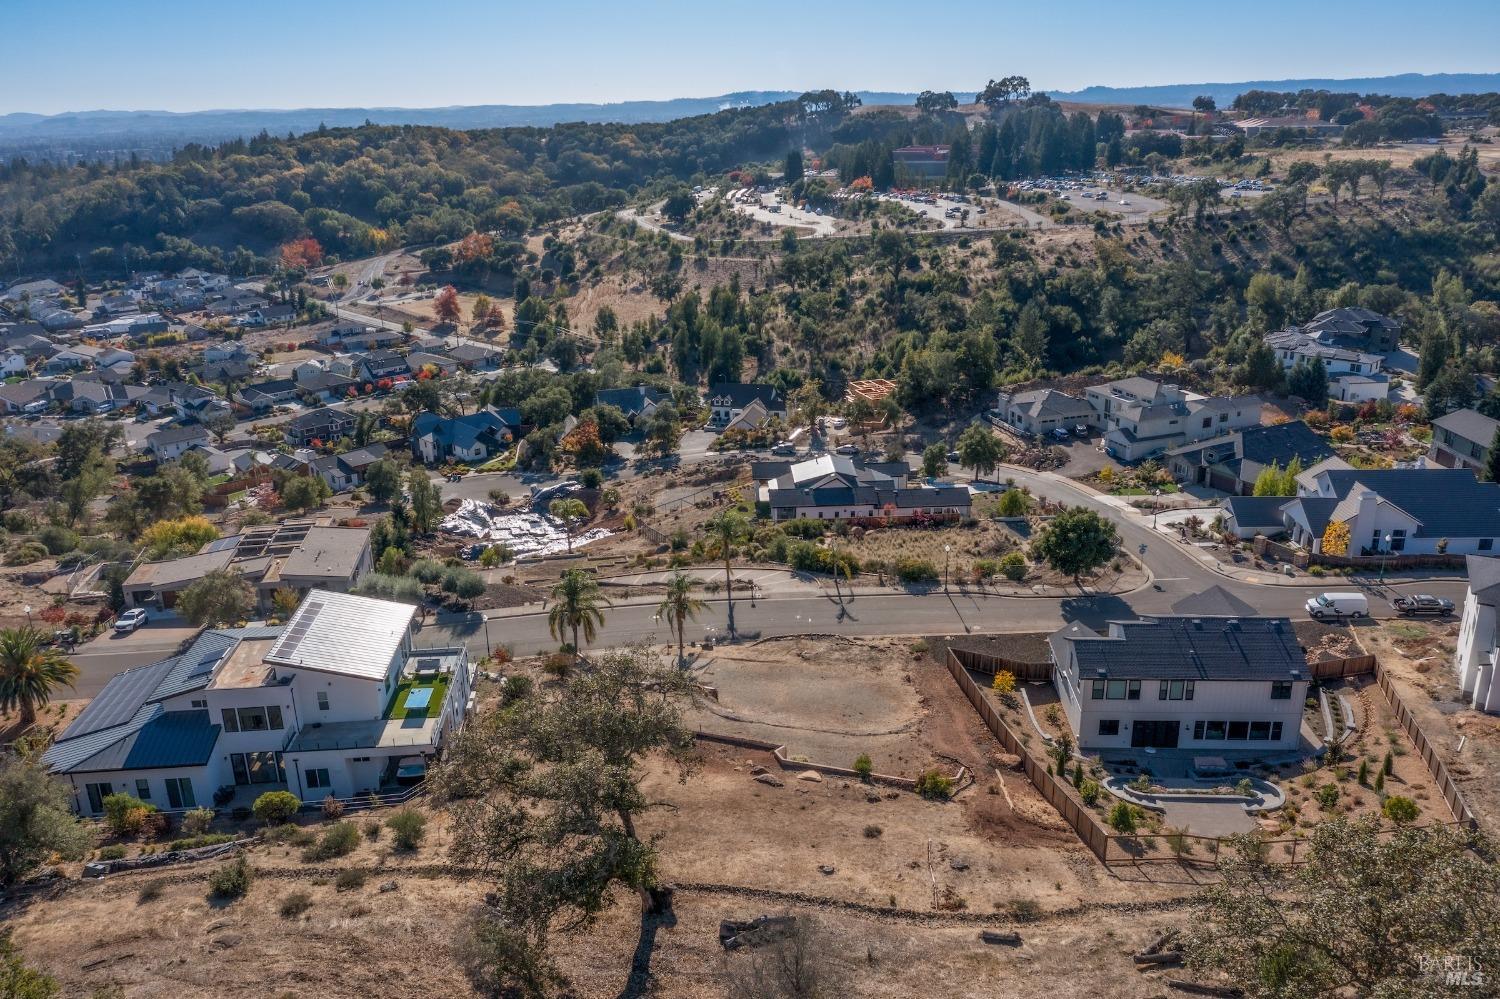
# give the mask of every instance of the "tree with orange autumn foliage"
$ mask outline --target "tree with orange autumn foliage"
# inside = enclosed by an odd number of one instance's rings
[[[321,265],[324,255],[323,249],[317,240],[310,237],[285,242],[280,248],[280,258],[283,265],[289,269],[307,270]]]
[[[849,188],[851,191],[868,192],[873,189],[873,183],[871,178],[867,176],[863,176],[855,179],[849,183]]]
[[[461,239],[453,254],[454,263],[460,268],[487,268],[494,251],[493,239],[485,233],[473,232]]]
[[[457,292],[453,285],[447,285],[439,292],[434,301],[434,313],[441,322],[456,323],[460,317],[461,311]]]
[[[596,465],[602,463],[609,449],[602,441],[597,421],[589,419],[581,421],[563,437],[560,443],[564,452],[570,454],[580,466]]]

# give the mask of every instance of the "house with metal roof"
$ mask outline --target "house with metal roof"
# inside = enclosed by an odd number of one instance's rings
[[[1479,481],[1471,469],[1419,468],[1371,470],[1337,467],[1340,463],[1328,462],[1299,476],[1299,495],[1282,507],[1283,521],[1294,542],[1312,552],[1332,555],[1367,556],[1386,554],[1486,554],[1496,551],[1496,539],[1500,537],[1500,484]],[[1348,552],[1324,552],[1323,541],[1329,525],[1336,522],[1348,527]]]
[[[116,675],[42,756],[43,764],[73,787],[75,808],[82,814],[100,814],[107,795],[127,792],[170,812],[211,804],[221,787],[237,793],[244,804],[268,790],[288,790],[307,803],[389,791],[424,774],[426,764],[461,728],[471,706],[472,666],[463,647],[420,648],[415,639],[414,606],[315,590],[309,593],[284,627],[204,631],[179,655]]]
[[[1265,617],[1164,616],[1111,622],[1102,634],[1075,621],[1049,637],[1055,688],[1081,749],[1092,751],[1116,749],[1184,749],[1225,751],[1286,752],[1301,745],[1301,716],[1311,675],[1289,619]]]
[[[1500,557],[1470,555],[1466,560],[1469,583],[1461,618],[1455,656],[1455,666],[1464,697],[1474,709],[1500,715],[1500,624]]]
[[[1451,468],[1468,468],[1480,471],[1487,467],[1491,448],[1500,429],[1500,421],[1484,415],[1472,409],[1459,409],[1432,421],[1432,437],[1428,458],[1440,465]]]
[[[209,433],[203,425],[197,423],[181,426],[168,427],[152,432],[146,439],[147,449],[158,462],[170,461],[180,457],[183,453],[195,447],[209,444]]]

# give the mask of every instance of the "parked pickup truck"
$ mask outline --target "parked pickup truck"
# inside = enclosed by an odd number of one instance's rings
[[[1445,616],[1454,613],[1454,604],[1450,600],[1426,594],[1396,596],[1392,601],[1392,605],[1396,612],[1403,616]]]

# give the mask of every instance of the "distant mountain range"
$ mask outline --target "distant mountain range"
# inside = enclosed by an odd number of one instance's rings
[[[468,129],[514,126],[548,126],[563,122],[655,122],[792,99],[799,91],[743,91],[711,97],[599,104],[485,105],[426,108],[336,108],[215,110],[190,112],[98,110],[47,115],[16,113],[0,116],[0,156],[28,153],[97,157],[135,152],[158,155],[189,142],[215,143],[264,131],[277,135],[364,124],[416,124]],[[1404,74],[1360,79],[1297,79],[1136,87],[1093,87],[1071,92],[1049,91],[1055,99],[1091,103],[1189,106],[1194,97],[1207,94],[1226,107],[1237,94],[1252,89],[1292,91],[1308,88],[1412,96],[1500,91],[1500,74]],[[912,93],[859,91],[866,104],[911,104],[917,96]],[[961,101],[973,100],[973,91],[957,94]]]

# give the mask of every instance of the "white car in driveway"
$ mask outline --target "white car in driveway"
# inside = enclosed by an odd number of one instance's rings
[[[130,634],[149,621],[147,610],[140,608],[133,608],[119,615],[113,625],[113,630],[119,634]]]

